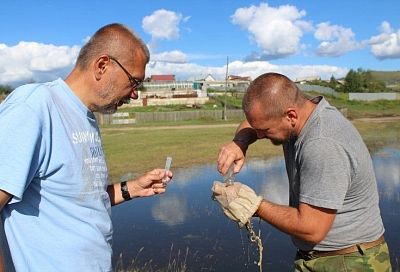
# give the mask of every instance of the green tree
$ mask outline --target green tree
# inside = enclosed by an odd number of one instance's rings
[[[365,71],[359,67],[356,72],[351,69],[348,73],[345,78],[344,91],[347,92],[380,92],[387,91],[387,88],[384,82],[375,78],[370,70]]]
[[[344,91],[349,93],[350,92],[361,92],[362,88],[362,80],[358,72],[357,72],[352,69],[347,73],[347,74],[345,78],[344,87]]]
[[[333,89],[336,89],[338,84],[338,83],[334,76],[332,75],[329,82],[328,86]]]

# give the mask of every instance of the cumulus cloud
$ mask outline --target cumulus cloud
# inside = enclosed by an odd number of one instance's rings
[[[172,50],[174,51],[170,51],[159,53],[157,53],[151,54],[151,61],[169,62],[174,63],[186,63],[188,60],[188,58],[186,54],[181,51],[177,50]]]
[[[154,40],[174,40],[179,38],[180,34],[180,30],[179,26],[181,22],[185,22],[191,17],[186,17],[184,18],[182,14],[167,10],[161,9],[154,12],[150,15],[143,18],[142,23],[142,27],[146,33],[150,34]]]
[[[314,34],[314,36],[320,43],[316,51],[317,55],[324,56],[330,56],[335,57],[340,56],[344,54],[349,51],[357,49],[361,47],[361,43],[358,43],[355,39],[355,35],[350,28],[345,28],[341,26],[337,25],[332,25],[328,22],[317,24],[317,28]]]
[[[304,33],[312,29],[312,25],[306,21],[300,19],[306,15],[305,10],[298,10],[295,6],[285,5],[277,8],[271,7],[266,3],[262,3],[258,6],[253,6],[237,9],[231,17],[232,23],[238,25],[249,32],[251,40],[253,40],[261,50],[261,52],[251,54],[248,58],[249,60],[276,59],[297,53],[301,47],[300,40]]]
[[[337,25],[332,25],[328,22],[317,24],[317,29],[314,34],[314,36],[320,43],[316,51],[317,55],[322,56],[337,57],[342,55],[350,51],[362,48],[364,43],[355,41],[355,35],[350,28],[345,28],[341,26]]]
[[[15,86],[32,81],[40,82],[53,80],[59,77],[64,78],[72,68],[79,52],[80,46],[58,46],[33,42],[21,42],[14,46],[8,46],[4,44],[0,44],[0,84]],[[181,51],[175,50],[161,53],[152,54],[152,59],[146,69],[146,75],[159,74],[168,74],[175,73],[177,80],[190,80],[199,79],[210,73],[215,79],[224,80],[227,66],[205,66],[190,62],[190,57]],[[253,79],[262,74],[268,72],[278,72],[286,75],[293,79],[311,76],[318,76],[329,79],[332,74],[337,78],[345,76],[347,72],[347,69],[335,66],[323,65],[276,65],[266,61],[252,61],[248,62],[238,61],[229,62],[229,74],[244,76],[251,76]]]
[[[378,154],[374,154],[373,159],[375,172],[379,187],[380,197],[388,200],[395,199],[399,200],[399,196],[398,194],[400,187],[400,167],[399,169],[400,161],[400,154],[392,150],[383,150]]]
[[[249,76],[253,79],[266,72],[276,72],[284,74],[293,80],[297,78],[312,77],[320,77],[324,79],[329,79],[332,75],[336,78],[344,77],[347,73],[349,69],[341,67],[328,65],[276,65],[266,61],[253,61],[249,62],[237,61],[229,62],[229,74],[244,76]],[[192,79],[198,79],[205,75],[210,74],[219,81],[225,79],[226,65],[213,67],[199,65],[192,63],[178,63],[156,62],[150,62],[146,69],[146,75],[157,74],[171,74],[171,70],[175,74],[177,79],[181,80]]]
[[[374,36],[370,38],[369,43],[371,46],[371,51],[373,55],[379,59],[400,58],[400,28],[396,31],[392,29],[392,28],[388,22],[384,21],[381,25],[381,34]]]
[[[58,46],[50,44],[45,44],[34,42],[26,42],[22,41],[14,46],[8,46],[4,44],[0,44],[0,84],[5,84],[14,85],[28,82],[29,81],[43,81],[56,79],[58,77],[64,77],[68,71],[72,68],[79,52],[80,48],[79,46]]]
[[[179,196],[165,195],[165,197],[159,198],[159,201],[151,208],[152,215],[154,219],[164,223],[169,226],[173,226],[175,225],[184,223],[189,213],[188,211],[186,198]]]

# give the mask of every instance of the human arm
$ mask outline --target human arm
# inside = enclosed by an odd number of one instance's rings
[[[2,211],[3,207],[7,204],[11,197],[11,195],[5,191],[4,191],[0,189],[0,212]],[[4,252],[0,251],[0,272],[6,271],[5,270],[5,265],[3,257],[3,253]]]
[[[275,204],[264,199],[263,200],[249,187],[238,182],[233,185],[228,185],[216,182],[212,189],[214,198],[219,202],[222,207],[225,214],[231,219],[237,222],[242,227],[255,214],[278,229],[290,235],[302,240],[315,244],[322,241],[331,228],[335,215],[335,210],[326,209],[313,206],[301,202],[298,208],[294,208],[287,206]]]
[[[149,172],[148,172],[136,179],[127,181],[127,185],[129,193],[131,198],[144,197],[151,196],[157,194],[163,193],[166,191],[166,187],[162,180],[166,172],[167,175],[167,182],[172,179],[173,173],[170,171],[165,172],[165,169],[155,169]],[[108,186],[107,191],[110,197],[111,205],[117,205],[125,201],[122,196],[121,189],[121,183],[116,183]]]
[[[232,163],[235,163],[234,171],[235,173],[239,172],[244,163],[246,152],[249,145],[253,143],[258,139],[256,131],[251,127],[247,120],[244,120],[239,126],[236,131],[234,139],[230,142],[222,146],[219,152],[217,163],[218,171],[222,174],[226,174],[227,171]]]
[[[295,208],[283,205],[279,205],[263,199],[256,213],[259,217],[283,232],[302,240],[312,243],[317,244],[323,240],[331,228],[336,215],[336,210],[323,208],[314,206],[304,203],[300,203],[298,208]]]

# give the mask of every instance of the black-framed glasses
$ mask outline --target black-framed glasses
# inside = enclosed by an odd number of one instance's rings
[[[108,56],[109,58],[117,63],[126,74],[127,75],[131,85],[132,90],[133,89],[138,89],[143,83],[143,81],[138,79],[137,79],[131,75],[117,59],[111,56]]]

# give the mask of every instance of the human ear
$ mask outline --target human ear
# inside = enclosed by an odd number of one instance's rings
[[[298,119],[298,115],[295,109],[293,108],[288,108],[286,111],[285,116],[286,114],[286,118],[290,123],[293,128],[296,124]]]
[[[101,78],[105,73],[111,60],[107,55],[103,55],[99,57],[98,57],[94,63],[93,64],[94,72],[96,80],[100,80]]]

